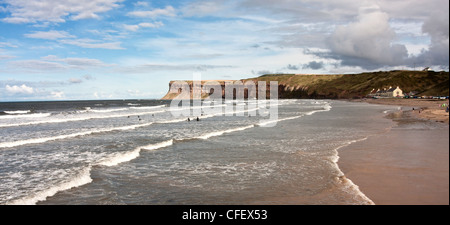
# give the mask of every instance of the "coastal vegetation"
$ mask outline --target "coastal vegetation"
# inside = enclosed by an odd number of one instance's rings
[[[307,75],[285,74],[268,74],[256,78],[246,79],[244,81],[250,80],[257,81],[278,81],[280,87],[279,94],[279,98],[325,98],[329,99],[358,98],[363,98],[374,89],[380,89],[398,86],[406,93],[415,92],[415,96],[449,96],[449,72],[419,71],[395,70],[397,71],[389,71],[369,72],[357,74],[323,75]]]

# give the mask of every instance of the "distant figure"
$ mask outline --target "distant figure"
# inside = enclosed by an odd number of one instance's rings
[[[196,120],[199,121],[200,121],[199,118],[198,116]]]
[[[154,114],[152,114],[152,117],[154,117]]]
[[[187,120],[189,123],[191,121],[189,117]]]

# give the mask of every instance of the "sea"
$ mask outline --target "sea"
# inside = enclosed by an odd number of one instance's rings
[[[242,100],[192,102],[183,108],[163,100],[107,100],[103,101],[13,102],[0,102],[0,205],[27,205],[31,204],[72,205],[236,205],[294,204],[303,205],[357,205],[374,203],[339,169],[339,149],[377,134],[386,132],[394,126],[393,122],[385,117],[390,112],[397,111],[398,107],[329,100],[292,100],[264,101]],[[199,115],[174,113],[181,110],[197,111]],[[276,117],[267,115],[268,107],[275,109]]]

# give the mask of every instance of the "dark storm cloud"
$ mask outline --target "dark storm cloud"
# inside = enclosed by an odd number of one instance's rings
[[[302,68],[304,69],[308,69],[317,70],[322,69],[324,68],[324,64],[321,60],[320,62],[314,61],[309,62],[308,64],[304,64]]]

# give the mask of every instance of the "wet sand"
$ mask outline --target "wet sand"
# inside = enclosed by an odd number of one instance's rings
[[[338,163],[345,175],[357,185],[361,191],[377,205],[449,205],[449,137],[448,114],[447,115],[447,124],[435,121],[430,118],[418,116],[418,110],[412,111],[402,111],[389,115],[396,123],[394,127],[384,133],[371,136],[367,140],[353,144],[339,150],[340,159]],[[423,102],[415,102],[419,105],[409,105],[413,102],[407,102],[407,106],[425,107]],[[433,104],[436,102],[428,102],[425,104]]]
[[[445,112],[445,108],[441,107],[444,103],[448,105],[449,101],[448,99],[444,100],[432,99],[397,99],[371,99],[351,100],[353,101],[370,103],[371,104],[393,105],[400,106],[406,106],[415,109],[412,111],[412,115],[418,118],[425,119],[433,121],[441,122],[449,124],[449,113]]]

